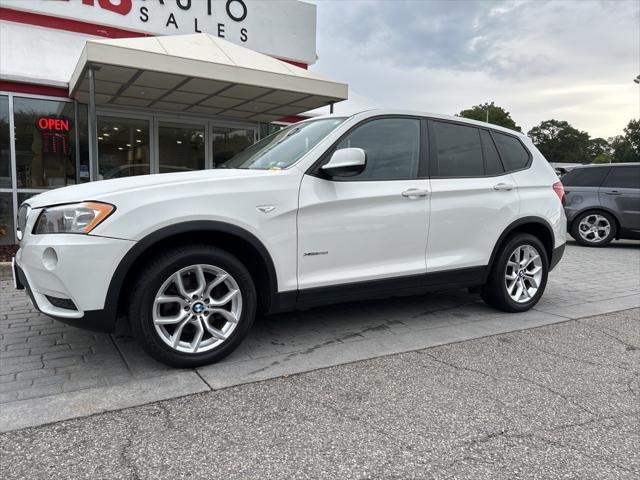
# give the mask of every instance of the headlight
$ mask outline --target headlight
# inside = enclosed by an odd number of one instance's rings
[[[20,207],[18,212],[16,233],[18,241],[22,240],[26,226],[29,214],[31,209],[29,205],[24,202]]]
[[[62,205],[53,207],[45,208],[39,217],[34,228],[34,234],[67,233],[89,233],[110,215],[116,209],[113,205],[105,203],[95,202],[82,202],[82,203]]]

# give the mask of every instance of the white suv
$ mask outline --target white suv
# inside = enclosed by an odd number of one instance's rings
[[[500,127],[455,117],[394,111],[368,111],[347,117],[331,116],[307,120],[288,127],[256,143],[217,169],[114,179],[59,189],[36,196],[21,206],[18,219],[20,246],[13,268],[18,288],[25,286],[35,306],[45,314],[72,325],[107,332],[130,330],[155,359],[180,367],[208,364],[230,354],[248,332],[256,314],[372,297],[414,294],[435,289],[476,287],[488,305],[509,312],[527,311],[541,298],[549,273],[564,253],[566,222],[563,209],[563,188],[549,164],[526,136]]]

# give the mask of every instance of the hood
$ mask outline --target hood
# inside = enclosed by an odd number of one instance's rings
[[[110,195],[150,189],[162,188],[163,186],[194,182],[222,180],[236,178],[246,178],[273,175],[274,171],[264,170],[234,169],[213,169],[184,172],[144,175],[115,179],[98,181],[60,188],[42,193],[28,199],[27,203],[33,208],[40,208],[52,205],[85,201],[98,200],[109,201]]]

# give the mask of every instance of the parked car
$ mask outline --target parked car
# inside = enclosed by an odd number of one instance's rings
[[[592,165],[577,167],[561,178],[565,187],[566,205],[565,210],[568,223],[568,231],[577,242],[584,246],[601,247],[608,245],[613,239],[640,239],[640,163]]]
[[[545,290],[548,274],[564,254],[566,222],[562,205],[563,189],[552,168],[527,137],[508,129],[456,117],[393,111],[369,111],[346,117],[332,116],[306,120],[274,133],[229,160],[222,169],[112,179],[55,190],[32,197],[20,207],[17,233],[21,240],[14,267],[18,287],[25,286],[35,306],[43,313],[76,326],[110,332],[130,329],[152,356],[165,363],[183,367],[207,364],[228,355],[246,335],[257,313],[271,313],[329,303],[418,293],[433,289],[477,287],[486,303],[506,312],[524,312],[536,304]]]

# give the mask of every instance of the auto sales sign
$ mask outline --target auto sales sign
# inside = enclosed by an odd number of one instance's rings
[[[315,5],[295,0],[58,0],[2,0],[1,7],[55,17],[68,19],[150,35],[168,35],[198,33],[208,33],[275,57],[311,64],[315,62],[316,56],[315,48],[316,14]]]

